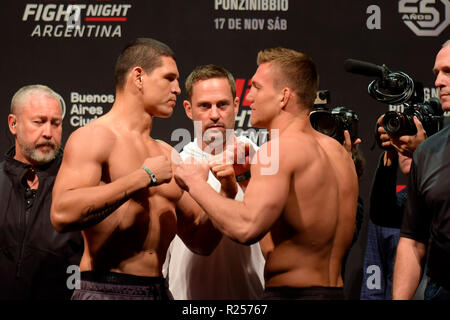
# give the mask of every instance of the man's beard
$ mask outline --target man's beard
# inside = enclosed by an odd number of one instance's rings
[[[23,154],[37,164],[42,165],[50,162],[55,159],[59,149],[59,145],[52,141],[43,142],[35,145],[30,145],[22,143],[19,140],[18,144],[21,149]],[[47,149],[44,153],[41,149],[42,146],[46,146]]]

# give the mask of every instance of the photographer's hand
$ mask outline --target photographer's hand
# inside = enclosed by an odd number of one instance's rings
[[[417,130],[417,134],[410,136],[402,136],[397,138],[391,137],[391,145],[401,154],[408,157],[412,157],[412,155],[415,150],[427,137],[426,131],[424,129],[422,124],[415,115],[414,117],[414,122],[416,126]]]
[[[388,167],[392,166],[392,165],[398,156],[397,153],[394,149],[389,149],[384,152],[383,161],[383,163],[384,167]]]
[[[389,136],[385,130],[382,125],[382,120],[383,122],[384,115],[381,115],[378,119],[377,121],[378,127],[377,131],[381,142],[381,147],[387,149],[392,145],[391,141],[391,137]]]
[[[351,139],[350,134],[348,130],[344,130],[344,139],[343,146],[345,149],[349,154],[352,158],[352,152],[354,147],[362,142],[363,141],[359,138],[355,139],[352,143]]]

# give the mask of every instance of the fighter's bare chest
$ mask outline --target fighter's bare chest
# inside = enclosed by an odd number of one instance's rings
[[[144,141],[131,137],[127,139],[119,139],[115,142],[114,147],[107,161],[110,168],[111,173],[115,173],[120,174],[124,171],[131,170],[135,170],[146,158],[165,155],[164,151],[160,145],[155,140],[148,140]]]
[[[171,163],[170,154],[160,143],[153,140],[147,141],[142,141],[130,139],[124,139],[115,145],[107,162],[104,166],[104,176],[111,182],[127,175],[141,168],[144,162],[148,158],[164,155]],[[181,191],[173,179],[170,183],[166,183],[159,186],[150,188],[148,196],[162,197],[170,201],[174,201],[181,196]]]

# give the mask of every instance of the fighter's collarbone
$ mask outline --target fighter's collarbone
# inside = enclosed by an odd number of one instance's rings
[[[125,157],[135,159],[133,160],[143,161],[147,158],[152,157],[163,155],[167,156],[168,152],[164,149],[162,144],[154,140],[150,137],[145,139],[138,137],[140,136],[134,137],[125,136],[121,135],[116,141],[114,149],[112,153],[112,157],[117,156],[122,159]]]

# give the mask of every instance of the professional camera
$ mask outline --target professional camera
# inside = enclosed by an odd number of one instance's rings
[[[373,80],[368,87],[368,94],[378,101],[389,104],[403,104],[404,108],[403,112],[388,111],[383,118],[382,125],[385,130],[390,136],[395,137],[406,135],[413,135],[418,132],[413,119],[415,115],[423,126],[429,136],[439,131],[442,125],[442,118],[443,112],[440,103],[438,99],[433,98],[428,101],[424,101],[424,96],[423,85],[419,82],[415,82],[405,73],[400,71],[394,72],[390,71],[385,65],[380,66],[370,63],[351,59],[347,59],[344,65],[346,71],[359,74],[378,77],[379,79]]]
[[[314,129],[337,140],[342,145],[345,139],[343,131],[348,130],[352,141],[358,138],[358,117],[356,113],[345,107],[328,107],[327,104],[329,101],[329,93],[327,90],[318,91],[315,104],[310,113],[310,122]]]
[[[385,114],[382,121],[382,126],[389,135],[393,137],[399,137],[405,135],[414,135],[418,132],[414,122],[414,116],[416,116],[423,126],[429,136],[439,131],[440,127],[442,113],[443,113],[439,100],[432,98],[426,103],[404,103],[405,108],[403,112],[390,111]]]

